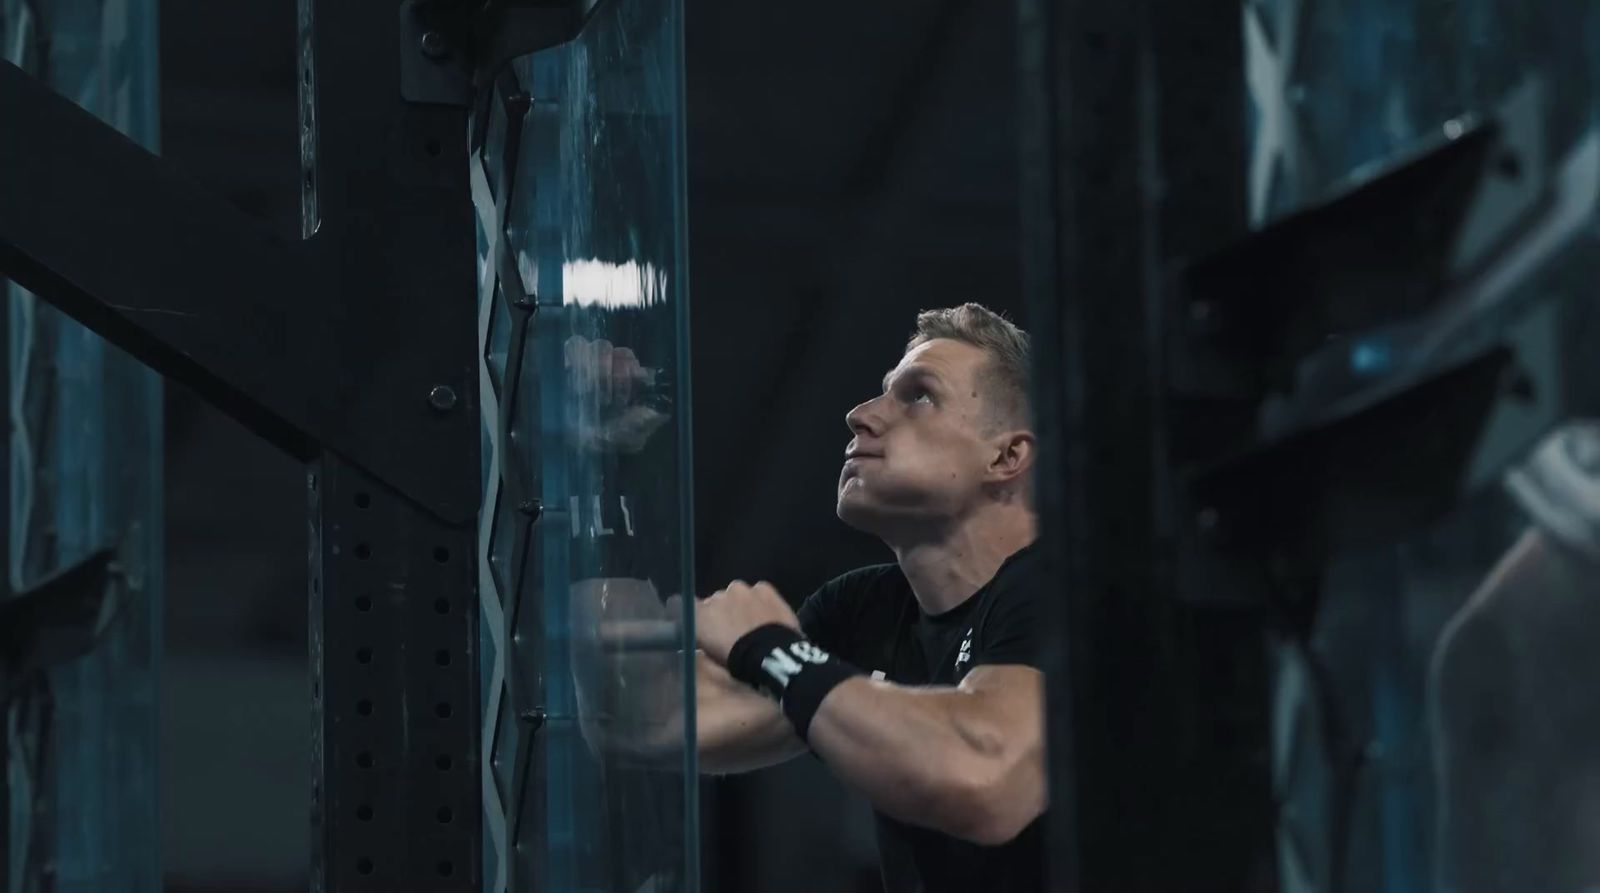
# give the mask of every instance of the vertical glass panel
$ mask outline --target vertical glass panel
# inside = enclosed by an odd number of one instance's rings
[[[10,790],[9,891],[156,891],[160,883],[156,781],[156,659],[160,646],[160,381],[155,375],[22,289],[11,284],[5,316],[9,415],[8,592],[19,593],[107,547],[118,554],[108,596],[115,611],[90,654],[52,668],[12,710],[7,730]],[[157,136],[155,0],[0,0],[0,50],[13,62],[139,142],[153,148]]]
[[[535,522],[518,528],[501,510],[498,526],[528,531],[519,542],[498,533],[483,565],[485,620],[506,638],[486,685],[505,688],[497,717],[491,780],[500,802],[486,806],[492,888],[573,891],[697,890],[697,780],[692,737],[692,599],[668,601],[692,591],[683,185],[681,8],[678,0],[612,0],[600,4],[573,42],[515,61],[516,92],[496,94],[477,198],[481,220],[505,223],[486,239],[484,264],[499,285],[480,284],[481,314],[488,341],[484,380],[505,378],[485,412],[495,473],[486,486]],[[502,118],[518,138],[514,154],[496,134]]]
[[[1589,682],[1600,669],[1600,456],[1600,436],[1585,420],[1600,417],[1600,312],[1592,285],[1597,273],[1594,221],[1585,209],[1565,249],[1516,274],[1505,311],[1481,316],[1476,327],[1515,349],[1528,412],[1497,417],[1468,472],[1504,470],[1484,458],[1506,444],[1518,444],[1506,483],[1477,493],[1400,545],[1342,557],[1326,574],[1311,635],[1279,651],[1275,757],[1282,801],[1279,859],[1282,890],[1399,893],[1600,889],[1600,855],[1592,837],[1600,807],[1600,704]],[[1594,171],[1600,9],[1589,3],[1521,3],[1504,0],[1246,0],[1245,29],[1252,115],[1252,208],[1259,222],[1294,211],[1390,160],[1460,132],[1448,120],[1490,116],[1519,96],[1536,114],[1502,118],[1520,153],[1492,174],[1511,187],[1548,177],[1548,186],[1530,206],[1505,203],[1500,216],[1539,212],[1584,194]],[[1526,447],[1552,428],[1559,433],[1543,447]]]

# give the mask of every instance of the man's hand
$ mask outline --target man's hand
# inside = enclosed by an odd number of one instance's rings
[[[768,583],[759,582],[752,586],[742,581],[734,581],[725,588],[698,602],[696,608],[696,636],[699,647],[719,665],[726,665],[731,648],[743,635],[759,627],[777,623],[799,630],[798,618],[776,589]]]
[[[579,447],[587,452],[639,452],[650,437],[670,419],[659,407],[635,403],[635,398],[657,383],[658,370],[643,366],[632,349],[603,340],[592,340],[574,334],[564,344],[564,366],[568,375],[569,395],[576,413],[572,428]]]

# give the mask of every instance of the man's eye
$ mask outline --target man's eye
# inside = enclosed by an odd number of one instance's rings
[[[925,390],[919,389],[911,393],[912,403],[933,403],[931,393]]]

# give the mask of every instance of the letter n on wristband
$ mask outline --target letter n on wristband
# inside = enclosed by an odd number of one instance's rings
[[[771,624],[755,629],[741,637],[730,650],[728,664],[729,673],[744,683],[764,691],[780,701],[785,714],[802,740],[807,740],[810,724],[823,699],[838,685],[862,672],[808,641],[797,631],[781,624]]]

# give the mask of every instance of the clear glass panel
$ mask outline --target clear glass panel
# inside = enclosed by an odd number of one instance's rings
[[[668,597],[692,592],[683,186],[681,14],[679,0],[613,0],[600,4],[575,41],[514,62],[519,92],[496,95],[476,197],[480,221],[504,221],[504,230],[484,238],[485,267],[514,280],[479,283],[486,342],[485,381],[506,377],[485,399],[491,446],[490,505],[502,505],[483,565],[485,623],[507,639],[485,686],[503,685],[506,695],[493,718],[491,785],[500,802],[487,805],[491,888],[572,891],[697,890],[696,775],[692,742],[692,606]],[[515,154],[499,136],[502,121],[520,137]]]
[[[10,837],[10,891],[156,891],[160,883],[156,781],[156,657],[159,653],[161,570],[160,462],[161,386],[157,376],[13,284],[5,323],[10,414],[8,590],[16,593],[78,563],[100,548],[115,548],[119,567],[111,585],[116,613],[92,653],[55,668],[12,714],[8,729],[12,823]],[[0,51],[20,66],[139,142],[153,148],[158,131],[156,108],[156,5],[154,0],[0,0]]]
[[[1361,890],[1375,893],[1600,890],[1600,856],[1593,835],[1600,812],[1600,704],[1590,684],[1600,665],[1600,550],[1585,556],[1584,537],[1600,530],[1600,438],[1581,430],[1542,452],[1523,452],[1517,499],[1493,487],[1399,546],[1341,558],[1323,580],[1321,605],[1307,648],[1286,643],[1278,654],[1276,759],[1283,799],[1279,859],[1285,893]],[[1489,114],[1533,83],[1543,122],[1516,134],[1553,173],[1585,163],[1600,98],[1600,9],[1589,3],[1524,3],[1507,0],[1246,0],[1244,24],[1252,111],[1251,206],[1258,222],[1289,212],[1444,134],[1452,117]],[[1564,423],[1600,415],[1600,314],[1592,284],[1599,270],[1592,247],[1570,247],[1517,284],[1518,311],[1487,320],[1530,366],[1538,402]],[[1552,420],[1531,416],[1519,434],[1531,441]],[[1584,223],[1577,242],[1586,246],[1596,235],[1592,218]],[[1536,173],[1523,167],[1499,172],[1512,181]]]

